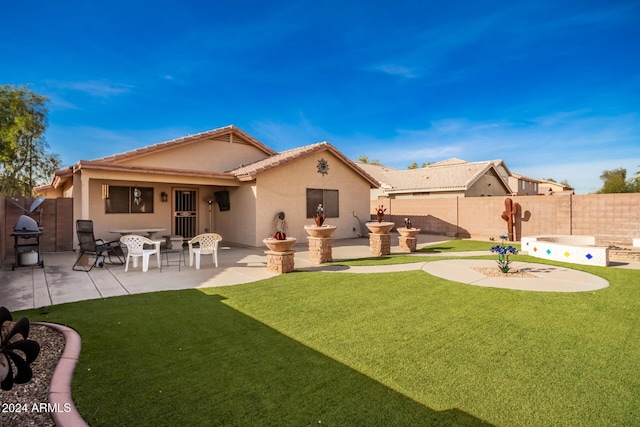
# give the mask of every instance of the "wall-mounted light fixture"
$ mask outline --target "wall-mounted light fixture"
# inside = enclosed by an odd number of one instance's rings
[[[109,198],[109,185],[107,184],[102,184],[102,198],[103,200]]]
[[[162,202],[167,202],[168,200],[168,194],[165,192],[161,192],[160,197]]]

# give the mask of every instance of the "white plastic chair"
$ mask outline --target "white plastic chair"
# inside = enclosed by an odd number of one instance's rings
[[[160,241],[151,240],[143,236],[130,234],[130,235],[121,236],[120,241],[127,246],[128,251],[126,260],[125,271],[126,273],[128,271],[129,259],[133,257],[133,267],[136,268],[138,263],[138,258],[142,257],[143,262],[142,267],[142,272],[148,272],[149,260],[151,255],[156,254],[158,259],[158,268],[160,268]],[[154,249],[145,249],[144,244],[150,245],[154,245]]]
[[[213,233],[205,233],[196,236],[188,242],[190,266],[193,266],[193,261],[195,256],[195,263],[196,269],[200,269],[200,255],[207,254],[212,254],[213,261],[216,267],[218,267],[218,257],[217,259],[218,242],[222,240],[221,234]],[[195,242],[199,244],[199,247],[194,247]]]

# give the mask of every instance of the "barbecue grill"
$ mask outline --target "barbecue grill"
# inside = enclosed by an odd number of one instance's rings
[[[15,260],[11,268],[14,270],[18,267],[38,265],[41,269],[44,265],[40,245],[40,237],[43,233],[43,228],[39,226],[35,220],[26,215],[21,215],[14,226],[14,230],[11,235],[15,240],[14,248],[15,252]],[[39,207],[44,198],[38,198],[32,204],[29,212],[32,212]]]

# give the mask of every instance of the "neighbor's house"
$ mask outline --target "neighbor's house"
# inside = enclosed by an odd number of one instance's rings
[[[513,195],[523,196],[530,195],[539,195],[539,185],[541,181],[536,179],[530,178],[516,173],[512,173],[508,179],[509,184],[513,192]]]
[[[575,194],[575,190],[571,187],[563,184],[548,180],[540,179],[538,187],[538,194],[545,195],[571,195]]]
[[[279,212],[284,212],[289,235],[305,241],[304,225],[311,224],[318,203],[324,203],[326,222],[338,226],[333,238],[356,237],[362,228],[359,216],[365,221],[369,218],[369,191],[378,185],[376,180],[326,141],[278,153],[235,126],[229,126],[94,160],[82,160],[70,167],[56,171],[51,183],[36,189],[37,193],[52,197],[72,197],[74,201],[74,219],[92,219],[97,237],[116,238],[109,230],[128,228],[165,228],[163,233],[189,237],[209,231],[221,234],[226,242],[255,247],[263,246],[262,239],[274,235],[274,219]]]
[[[395,199],[449,197],[482,197],[511,195],[511,190],[507,182],[510,172],[502,160],[475,162],[468,162],[455,158],[431,164],[423,168],[403,170],[395,169],[379,165],[358,163],[358,165],[376,179],[379,184],[379,188],[374,188],[371,192],[371,200],[390,198]]]

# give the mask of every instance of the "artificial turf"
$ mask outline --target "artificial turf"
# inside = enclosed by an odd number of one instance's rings
[[[73,380],[73,396],[80,412],[91,426],[145,425],[486,425],[634,425],[640,417],[640,381],[637,374],[640,357],[640,272],[633,270],[574,266],[605,277],[612,286],[599,291],[578,293],[539,293],[469,286],[434,277],[420,271],[372,274],[294,272],[263,281],[236,286],[116,297],[54,306],[44,314],[38,310],[24,311],[31,319],[65,323],[81,332],[83,349]],[[520,260],[543,261],[523,256]]]

